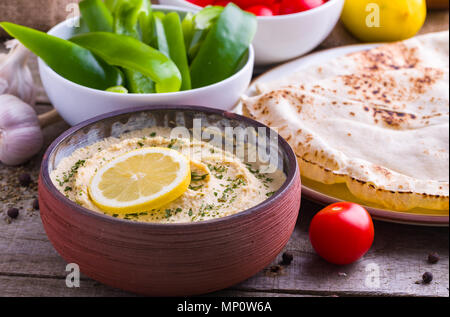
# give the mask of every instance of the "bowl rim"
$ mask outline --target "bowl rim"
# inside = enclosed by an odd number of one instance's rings
[[[198,228],[218,224],[231,224],[235,221],[248,216],[254,213],[262,212],[265,208],[281,198],[294,184],[299,174],[297,158],[293,150],[285,139],[280,136],[276,131],[278,138],[278,143],[287,157],[287,163],[290,171],[286,175],[286,180],[278,190],[271,196],[257,205],[228,216],[195,222],[175,223],[161,223],[133,221],[117,218],[98,212],[89,209],[79,205],[66,197],[58,190],[51,180],[49,170],[49,159],[59,144],[76,132],[85,128],[90,125],[103,120],[130,113],[136,113],[148,111],[162,111],[166,110],[181,111],[195,111],[210,114],[215,114],[225,118],[238,120],[255,127],[262,127],[273,130],[264,124],[250,118],[231,112],[224,110],[202,106],[178,105],[154,105],[152,106],[142,106],[119,110],[99,115],[90,119],[84,121],[72,127],[65,131],[55,139],[47,149],[43,157],[40,169],[40,175],[43,180],[39,182],[39,186],[45,186],[52,196],[58,200],[64,205],[86,216],[92,217],[99,221],[104,221],[127,226],[166,230],[171,230],[177,228]],[[301,191],[297,194],[301,195]]]
[[[65,83],[68,85],[72,85],[77,88],[88,92],[106,96],[116,96],[119,98],[147,98],[150,96],[162,96],[167,97],[176,96],[180,96],[180,97],[205,91],[205,90],[217,88],[230,82],[244,75],[248,68],[254,65],[255,54],[253,44],[250,44],[248,51],[248,55],[247,62],[236,72],[232,75],[216,83],[202,87],[188,90],[164,93],[129,93],[123,94],[87,87],[69,80],[60,75],[45,63],[42,59],[38,57],[39,71],[42,77],[42,72],[46,71],[57,80]],[[195,13],[194,9],[165,5],[152,5],[152,8],[157,9],[154,11],[163,10],[170,10],[178,12],[190,12]],[[71,28],[66,25],[80,18],[78,17],[71,17],[57,24],[50,29],[47,34],[54,36],[57,36],[52,33],[56,32],[65,27]]]
[[[295,18],[301,16],[305,16],[310,15],[325,9],[339,2],[343,2],[345,0],[329,0],[323,4],[319,6],[305,11],[294,13],[281,15],[267,16],[257,16],[257,20],[266,21],[286,20],[291,18]],[[199,9],[203,9],[204,7],[199,6],[190,2],[186,0],[178,0],[176,1],[186,2],[195,7]],[[186,6],[184,8],[194,9],[191,7]]]

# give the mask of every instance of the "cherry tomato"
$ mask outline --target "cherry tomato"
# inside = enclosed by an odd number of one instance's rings
[[[317,213],[312,219],[309,230],[309,234],[311,243],[316,252],[323,258],[329,262],[342,265],[351,263],[362,257],[371,247],[374,237],[374,229],[372,219],[366,210],[361,206],[357,204],[349,202],[340,202],[329,205]]]
[[[321,0],[283,0],[281,1],[280,10],[280,14],[289,14],[296,13],[312,9],[319,6],[324,4],[327,1]]]
[[[230,3],[233,1],[225,0],[221,0],[223,1],[218,1],[214,2],[214,5],[218,6],[222,6],[225,7]]]
[[[272,9],[273,15],[279,15],[280,13],[280,5],[282,4],[278,3],[275,3],[271,5],[270,7],[271,11]]]
[[[246,9],[246,11],[250,12],[256,15],[257,16],[272,16],[274,15],[271,9],[268,7],[261,5],[255,5],[257,6],[253,6]]]
[[[208,5],[212,5],[214,1],[212,0],[186,0],[189,2],[199,6],[204,7]]]
[[[276,0],[232,0],[231,2],[235,3],[236,4],[242,8],[246,8],[254,6],[261,5],[269,6],[274,3],[275,3]]]

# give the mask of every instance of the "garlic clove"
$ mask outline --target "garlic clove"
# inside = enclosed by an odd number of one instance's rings
[[[27,65],[27,61],[30,53],[31,52],[17,40],[10,40],[5,43],[10,50],[8,54],[0,54],[0,80],[3,84],[0,82],[0,94],[10,94],[18,97],[27,103],[34,106],[36,98],[36,90],[31,72]],[[4,83],[6,80],[6,89]]]
[[[5,79],[1,78],[0,79],[0,95],[1,95],[5,93],[7,88],[8,88],[8,83]]]
[[[43,143],[43,136],[36,113],[32,107],[13,95],[4,94],[0,96],[0,161],[5,164],[10,165],[17,165],[25,162],[41,150]]]
[[[42,148],[43,142],[42,133],[39,127],[23,127],[25,128],[14,129],[10,131],[6,131],[5,133],[0,133],[1,143],[0,152],[0,161],[6,165],[18,165],[26,162],[27,161]]]

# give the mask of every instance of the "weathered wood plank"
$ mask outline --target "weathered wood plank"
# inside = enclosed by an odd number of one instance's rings
[[[269,274],[264,271],[244,282],[229,289],[211,294],[222,296],[276,296],[347,295],[449,296],[449,233],[448,228],[428,228],[376,222],[376,235],[374,245],[368,254],[360,261],[352,265],[342,267],[334,266],[323,261],[313,251],[309,243],[307,229],[312,215],[321,208],[317,205],[303,200],[300,218],[293,235],[286,248],[295,255],[294,262],[279,275]],[[107,287],[82,276],[81,287],[75,290],[65,287],[66,264],[59,256],[48,241],[39,218],[39,212],[29,210],[35,193],[35,187],[28,189],[17,189],[20,200],[11,204],[11,196],[0,202],[0,296],[131,296],[131,294]],[[16,168],[6,167],[0,164],[0,195],[5,192],[5,176],[22,171],[29,172],[36,181],[42,152],[23,167]],[[430,14],[424,27],[421,32],[436,31],[448,28],[448,11],[438,11]],[[319,48],[327,48],[355,42],[340,24]],[[69,126],[62,122],[44,130],[46,145]],[[21,208],[20,217],[8,224],[5,210],[12,204]],[[428,285],[416,284],[425,270],[434,273],[434,281]],[[438,252],[442,259],[435,265],[428,264],[426,260],[427,254],[433,251]],[[370,277],[370,269],[379,268],[379,286],[367,282]],[[35,61],[31,66],[36,82],[40,84]],[[39,113],[48,110],[49,106],[37,106]],[[47,102],[45,94],[41,93],[39,99],[42,104]],[[272,264],[277,264],[280,258]]]
[[[299,222],[286,249],[295,255],[294,263],[284,270],[284,274],[279,276],[268,276],[264,271],[233,288],[245,292],[278,292],[296,294],[337,295],[407,295],[448,296],[448,248],[448,228],[426,228],[376,222],[376,236],[374,246],[363,260],[353,265],[345,267],[337,267],[326,263],[315,255],[308,241],[307,228],[311,217],[320,207],[304,200]],[[31,203],[31,199],[19,201],[16,205],[23,207],[20,216],[10,224],[6,223],[4,212],[0,219],[0,276],[14,276],[57,277],[63,284],[66,273],[65,263],[54,250],[48,241],[39,218],[38,211],[27,211]],[[380,286],[375,288],[368,287],[365,282],[367,278],[366,265],[374,263],[380,267]],[[67,127],[62,123],[45,130],[47,144]],[[414,284],[426,270],[433,272],[435,279],[430,285]],[[22,168],[32,172],[32,177],[36,179],[40,158],[36,158]],[[436,250],[441,256],[440,262],[434,265],[426,264],[427,253]],[[16,168],[1,166],[0,175],[13,173]],[[55,288],[53,295],[66,295],[66,288]],[[16,289],[17,296],[23,293],[23,286],[18,282]],[[5,210],[7,206],[2,203],[1,210]],[[84,277],[82,281],[91,281]],[[4,282],[0,282],[1,290]],[[8,284],[10,291],[12,286]]]
[[[307,231],[308,226],[313,215],[319,208],[303,199],[300,220],[286,248],[294,254],[294,262],[285,270],[285,274],[276,277],[268,276],[263,271],[237,287],[241,290],[256,290],[263,291],[283,290],[284,292],[329,295],[384,295],[388,294],[402,296],[406,295],[435,296],[449,296],[449,289],[448,228],[432,228],[375,222],[375,241],[370,251],[362,260],[354,264],[346,266],[337,266],[327,263],[319,258],[314,252],[309,242]],[[426,270],[433,273],[434,280],[430,285],[415,284]],[[429,264],[426,260],[429,252],[438,252],[442,259],[436,264]],[[374,268],[379,270],[379,280],[371,284]]]
[[[302,210],[301,218],[286,249],[293,253],[295,257],[293,263],[284,269],[283,274],[274,276],[263,272],[232,288],[240,291],[275,292],[298,294],[339,295],[410,295],[433,296],[448,296],[448,228],[423,228],[376,222],[376,239],[373,247],[363,260],[353,265],[341,267],[328,264],[316,256],[308,241],[306,229],[312,216],[318,207],[305,201]],[[58,277],[62,282],[66,275],[65,268],[66,264],[58,255],[47,240],[39,219],[36,214],[30,217],[22,216],[9,225],[2,224],[0,240],[0,275],[17,275],[43,277]],[[365,282],[370,272],[366,272],[367,265],[374,264],[378,265],[380,272],[379,287],[371,287]],[[430,285],[414,284],[426,270],[433,272],[435,279]],[[441,255],[441,260],[435,265],[428,264],[426,260],[427,252],[436,251]]]
[[[136,297],[137,295],[129,293],[106,286],[92,280],[81,280],[79,288],[68,288],[65,284],[64,279],[15,276],[0,276],[0,296],[5,297],[38,297],[50,296],[79,297]],[[216,296],[223,297],[311,297],[311,295],[303,295],[280,293],[250,292],[235,290],[226,290],[218,292],[204,295],[206,297]]]
[[[136,296],[133,294],[127,293],[101,284],[92,280],[84,280],[80,282],[80,287],[68,288],[65,283],[65,279],[45,278],[14,276],[5,276],[0,275],[0,296],[9,297],[34,297],[53,296],[76,297],[89,297],[110,296],[123,297]]]

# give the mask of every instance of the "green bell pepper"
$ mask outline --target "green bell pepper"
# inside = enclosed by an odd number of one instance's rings
[[[124,94],[128,93],[128,90],[123,86],[112,86],[114,87],[110,87],[105,90],[105,91],[109,92],[120,93],[124,93]]]
[[[104,0],[105,6],[106,6],[112,15],[117,6],[122,0]]]
[[[151,19],[152,9],[149,0],[123,0],[117,4],[113,13],[114,15],[114,32],[118,34],[128,35],[140,40],[146,44],[150,44],[152,33],[152,23]]]
[[[181,84],[181,74],[174,62],[157,50],[133,38],[128,36],[104,32],[93,32],[75,36],[70,40],[85,48],[90,50],[110,64],[137,71],[150,78],[156,83],[155,87],[157,93],[174,92],[179,91]]]
[[[148,0],[120,0],[115,4],[113,13],[114,15],[114,33],[131,36],[147,44],[150,43],[152,35],[152,15],[151,5]],[[150,78],[135,70],[128,69],[124,69],[124,75],[125,74],[128,88],[131,93],[155,93],[155,83]]]
[[[194,30],[193,14],[189,11],[185,16],[182,21],[182,27],[185,44],[185,48],[189,47],[193,36]]]
[[[152,46],[156,48],[162,53],[166,56],[169,57],[169,52],[168,41],[167,41],[164,29],[163,21],[165,16],[165,14],[161,12],[154,12],[153,15],[153,19],[154,25],[153,23],[154,31],[154,39],[155,41]]]
[[[91,32],[103,31],[108,32],[112,32],[113,28],[113,19],[112,15],[107,8],[104,3],[100,0],[82,0],[79,4],[80,11],[84,21]]]
[[[257,24],[256,17],[252,14],[242,11],[234,3],[228,4],[220,15],[216,23],[212,26],[192,63],[190,68],[191,72],[192,87],[197,88],[209,85],[225,79],[234,74],[246,53],[251,42],[256,32]]]
[[[199,12],[193,17],[193,21],[192,34],[190,34],[190,40],[189,45],[186,46],[188,50],[188,56],[191,61],[195,58],[207,35],[211,28],[217,20],[222,12],[224,8],[221,6],[208,6]]]
[[[87,87],[104,90],[110,87],[124,84],[124,78],[122,72],[116,67],[109,65],[89,51],[89,50],[69,41],[26,27],[7,22],[2,22],[0,24],[9,34],[17,39],[25,46],[42,59],[50,67],[57,73],[68,80]]]
[[[224,8],[221,6],[209,6],[195,14],[194,19],[194,28],[197,30],[202,30],[210,28],[217,20],[220,14],[223,12]]]
[[[149,77],[142,74],[141,72],[129,69],[123,69],[126,79],[126,81],[129,92],[142,94],[145,93],[155,93],[155,82]]]
[[[158,50],[171,59],[177,65],[182,77],[182,82],[180,90],[187,90],[191,89],[190,72],[188,62],[186,49],[184,43],[183,33],[180,18],[176,12],[172,12],[165,15],[161,12],[154,12],[153,16],[156,44]]]
[[[168,55],[177,66],[181,74],[182,78],[181,90],[187,90],[191,89],[191,84],[190,73],[187,56],[186,47],[185,49],[183,34],[179,15],[175,11],[167,14],[164,18],[162,22],[164,27],[165,39],[167,41],[166,46],[168,50]]]

